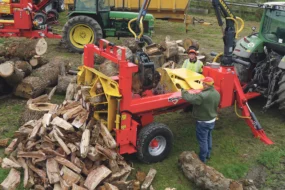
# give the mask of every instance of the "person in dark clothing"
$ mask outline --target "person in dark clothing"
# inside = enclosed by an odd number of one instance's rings
[[[217,112],[220,100],[220,95],[215,89],[213,85],[215,81],[211,77],[207,77],[202,80],[203,85],[203,89],[200,93],[196,94],[190,94],[187,90],[181,89],[182,94],[182,98],[189,102],[193,105],[193,110],[192,112],[193,116],[196,120],[196,137],[198,141],[200,149],[199,157],[201,161],[205,163],[206,159],[210,158],[212,147],[212,130],[214,129],[216,117],[217,117]]]

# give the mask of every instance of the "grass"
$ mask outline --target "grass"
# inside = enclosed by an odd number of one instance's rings
[[[251,167],[261,164],[268,168],[268,177],[264,186],[278,189],[285,178],[280,177],[285,173],[282,167],[284,152],[285,141],[284,122],[283,115],[276,109],[272,108],[265,114],[261,113],[260,111],[265,103],[264,99],[260,98],[255,100],[250,101],[250,105],[256,114],[269,137],[275,142],[275,145],[267,146],[258,140],[253,138],[250,130],[242,119],[237,118],[232,107],[221,110],[220,114],[213,133],[213,150],[212,157],[208,164],[222,173],[227,177],[235,179],[243,178]],[[182,172],[178,166],[178,157],[184,151],[193,151],[198,152],[198,145],[195,136],[195,128],[194,121],[190,114],[182,114],[175,112],[154,117],[156,121],[164,123],[170,127],[174,135],[174,142],[173,149],[169,157],[164,161],[159,163],[148,165],[138,162],[134,155],[125,157],[134,163],[133,177],[137,170],[148,172],[149,168],[155,168],[158,172],[153,183],[155,189],[162,190],[168,187],[174,187],[179,190],[185,190],[198,189],[184,177]],[[190,30],[186,35],[184,25],[180,23],[171,23],[164,21],[156,21],[155,28],[155,33],[152,41],[157,42],[163,41],[166,35],[170,35],[172,39],[177,40],[187,38],[196,39],[200,45],[200,52],[204,52],[208,53],[212,51],[219,52],[223,50],[222,34],[217,24],[215,17],[209,17],[193,15],[213,24],[212,26],[200,26],[202,25],[189,26]],[[0,100],[0,136],[12,138],[13,132],[19,127],[17,122],[20,115],[24,109],[25,101],[14,97],[3,100]],[[62,47],[58,45],[60,41],[51,39],[47,39],[49,47],[46,57],[51,58],[57,56],[67,57],[72,62],[72,66],[75,67],[81,64],[81,55],[69,53]],[[244,36],[251,33],[251,27],[255,25],[258,29],[259,23],[255,22],[246,22],[245,28],[240,37]],[[9,174],[7,170],[0,169],[0,183]],[[61,13],[60,25],[55,27],[60,31],[65,20],[65,13]],[[59,103],[63,101],[63,96],[54,96],[54,102]],[[121,41],[115,38],[108,38],[108,40],[120,45]],[[3,149],[0,149],[0,157],[3,157]],[[23,189],[21,185],[18,189]],[[281,172],[281,176],[278,172]]]

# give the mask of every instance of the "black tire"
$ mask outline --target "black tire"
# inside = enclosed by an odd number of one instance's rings
[[[285,110],[285,74],[284,73],[282,77],[281,78],[281,79],[278,84],[279,84],[279,90],[277,92],[278,98],[277,102],[279,103],[279,109],[281,110]]]
[[[72,39],[70,39],[70,35],[68,35],[72,32],[71,30],[77,25],[81,25],[83,24],[87,26],[92,30],[94,35],[94,39],[90,39],[90,40],[88,43],[98,44],[98,41],[103,38],[103,33],[101,27],[97,21],[90,17],[86,16],[75,16],[68,20],[68,22],[64,25],[63,30],[63,34],[62,39],[63,42],[66,46],[71,52],[79,53],[83,53],[83,46],[87,44],[81,44],[77,43],[81,46],[80,48],[71,43]]]
[[[58,20],[59,16],[59,13],[56,11],[58,10],[52,9],[48,11],[47,12],[48,18],[53,18],[51,17],[55,18],[52,20]]]
[[[34,21],[37,21],[39,25],[42,25],[46,24],[47,19],[47,15],[44,14],[44,13],[38,12],[40,13],[36,13],[34,17]]]
[[[142,37],[144,41],[145,41],[147,45],[149,45],[153,44],[153,42],[151,38],[152,37],[146,36],[148,35],[143,35]]]
[[[173,135],[170,129],[165,125],[161,123],[152,123],[142,128],[139,132],[137,140],[137,156],[139,160],[145,163],[154,163],[159,162],[165,159],[169,154],[171,152],[173,139]],[[160,151],[152,152],[150,145],[151,143],[155,138],[159,139],[163,139],[164,138],[165,139],[159,142],[159,143],[163,142],[165,143],[165,147],[159,146],[163,144],[159,144],[153,149],[156,149]]]

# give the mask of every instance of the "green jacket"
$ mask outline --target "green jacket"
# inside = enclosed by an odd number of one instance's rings
[[[208,121],[213,119],[216,118],[217,114],[217,110],[220,100],[220,95],[215,89],[213,86],[210,87],[197,94],[191,94],[187,91],[186,90],[182,90],[182,98],[189,102],[193,105],[193,117],[199,121]]]
[[[201,73],[203,72],[203,64],[200,60],[196,60],[196,62],[190,62],[190,60],[188,59],[186,59],[183,64],[182,67],[183,68],[185,68],[190,70],[194,72]]]

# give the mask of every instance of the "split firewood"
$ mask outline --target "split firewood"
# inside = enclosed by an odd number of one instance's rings
[[[71,143],[68,143],[67,146],[71,151],[72,153],[77,151],[78,150],[77,146]]]
[[[52,116],[53,115],[49,113],[45,113],[47,114],[43,114],[45,115],[43,116],[41,124],[43,124],[40,126],[42,126],[40,130],[39,136],[40,134],[40,136],[45,134],[46,129],[50,124]]]
[[[141,189],[140,184],[142,184],[138,181],[134,181],[133,186],[133,190],[140,190]]]
[[[1,183],[0,187],[2,188],[0,189],[7,190],[12,190],[17,189],[17,188],[20,183],[20,172],[15,169],[12,168],[9,173],[5,180]]]
[[[67,87],[65,99],[68,100],[73,100],[76,92],[77,84],[75,83],[69,83],[68,87]]]
[[[54,183],[54,187],[53,190],[62,190],[60,183],[56,183],[55,185]]]
[[[55,125],[67,131],[74,131],[74,129],[72,125],[63,119],[59,117],[57,117],[53,119],[51,123],[53,125]]]
[[[111,169],[112,173],[120,172],[119,171],[120,169],[118,164],[116,160],[109,160],[109,168]]]
[[[79,90],[75,93],[74,98],[75,101],[80,101],[81,97],[82,99],[82,94],[81,90]]]
[[[145,190],[148,189],[152,182],[157,172],[155,169],[151,168],[146,177],[146,178],[141,187],[143,189],[141,190]]]
[[[118,155],[116,154],[118,153],[110,149],[102,147],[100,144],[96,144],[96,147],[95,147],[99,152],[100,153],[106,157],[106,158],[116,160],[116,159]]]
[[[71,162],[68,160],[62,157],[57,156],[53,159],[56,159],[54,160],[58,162],[58,163],[71,169],[79,174],[81,173],[81,169],[79,168]]]
[[[42,121],[40,120],[38,120],[29,137],[29,140],[34,140],[36,137],[37,136],[42,124]]]
[[[91,87],[92,86],[82,86],[81,88],[82,98],[84,102],[89,102],[91,97],[90,93]]]
[[[86,180],[84,184],[84,186],[88,188],[90,190],[95,190],[95,189],[99,184],[102,180],[104,180],[107,176],[111,174],[111,170],[110,170],[106,167],[102,165],[103,166],[101,166],[94,170],[90,172],[86,179]]]
[[[73,126],[77,128],[79,128],[83,126],[88,118],[89,113],[85,110],[82,110],[78,116],[77,114],[77,116],[72,123]]]
[[[101,122],[100,126],[101,128],[101,134],[103,138],[104,142],[108,148],[113,149],[115,149],[117,145],[116,141],[114,139],[106,126]]]
[[[46,87],[51,86],[55,86],[57,83],[59,72],[59,68],[61,64],[65,64],[65,63],[62,59],[58,58],[54,58],[53,60],[39,68],[34,70],[32,75],[25,78],[17,87],[15,91],[15,95],[24,98],[34,98],[40,95],[44,92]]]
[[[183,47],[183,40],[177,40],[175,41],[178,46]]]
[[[8,155],[12,153],[14,151],[18,144],[18,138],[14,138],[16,139],[13,139],[7,148],[5,148],[5,154]]]
[[[74,184],[78,183],[81,177],[81,176],[71,170],[65,166],[63,166],[60,172],[60,174],[62,178],[66,183],[68,186],[72,186],[72,184]]]
[[[63,94],[65,95],[67,91],[68,86],[72,81],[72,83],[76,83],[76,76],[70,75],[59,75],[58,78],[57,88],[56,92],[59,94]]]
[[[45,153],[47,155],[54,156],[65,157],[65,155],[58,152],[54,150],[53,150],[49,147],[41,150],[41,151]]]
[[[40,177],[44,184],[45,184],[49,181],[48,180],[46,177],[46,172],[42,170],[37,168],[28,160],[27,163],[28,167],[39,176],[40,176]]]
[[[29,183],[28,185],[29,179],[29,169],[24,159],[23,158],[19,158],[18,161],[21,165],[24,170],[24,181],[23,183],[25,188],[28,188]]]
[[[104,185],[106,189],[107,190],[119,190],[118,187],[115,186],[109,183],[104,183]]]
[[[6,138],[4,139],[0,139],[0,147],[6,147],[8,145],[9,139],[10,138]]]
[[[17,156],[17,157],[22,158],[33,158],[42,159],[46,159],[46,155],[41,151],[34,151],[28,152],[18,151]]]
[[[45,190],[45,187],[41,185],[37,184],[39,185],[35,185],[34,189],[37,190]]]
[[[72,109],[80,105],[80,103],[75,101],[67,101],[66,104],[65,104],[60,108],[57,110],[57,115],[62,115],[64,114],[71,109]]]
[[[1,167],[4,169],[12,169],[10,168],[20,169],[21,167],[22,166],[17,163],[7,158],[5,158],[2,160]]]
[[[60,180],[60,172],[58,162],[53,158],[49,158],[48,160],[47,158],[46,164],[47,174],[49,181],[50,184],[54,184],[59,182]]]
[[[112,175],[105,181],[110,182],[120,180],[121,180],[121,178],[125,176],[127,174],[131,172],[132,168],[128,165],[124,166],[126,167],[120,168],[120,170],[118,172],[114,173],[110,174]]]
[[[57,89],[57,86],[56,86],[53,88],[52,89],[48,95],[48,100],[50,101],[54,95]]]
[[[155,190],[152,185],[151,185],[149,190]],[[164,189],[167,190],[167,189],[168,188]],[[176,190],[175,188],[174,190]]]
[[[80,145],[80,154],[82,158],[86,158],[87,155],[89,150],[90,136],[90,131],[89,129],[85,129],[82,135],[82,137]]]
[[[86,188],[79,186],[75,184],[72,185],[72,190],[88,190]]]
[[[69,190],[71,186],[63,179],[61,177],[60,182],[61,190]]]
[[[83,112],[83,107],[80,105],[76,107],[69,110],[65,113],[63,115],[63,120],[64,118],[67,122],[69,119],[73,119],[75,118],[79,115],[82,110]]]
[[[227,189],[232,189],[231,187],[235,187],[234,189],[244,189],[244,184],[234,180],[226,178],[220,173],[213,168],[204,164],[194,152],[185,151],[180,155],[179,160],[179,164],[185,176],[199,187],[203,188],[204,189],[214,190]],[[253,185],[255,184],[251,184],[249,189],[247,186],[248,189],[257,190],[257,188]]]
[[[53,134],[55,138],[60,145],[63,149],[66,154],[68,155],[72,152],[70,150],[64,142],[58,135],[57,132],[54,132]]]
[[[113,181],[115,182],[111,182],[111,184],[119,188],[120,189],[125,189],[123,190],[128,189],[133,189],[134,185],[134,181]]]

